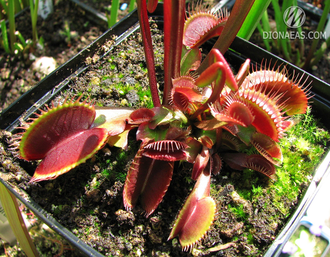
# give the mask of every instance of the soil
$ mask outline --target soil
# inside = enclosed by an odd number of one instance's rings
[[[235,192],[253,188],[246,174],[226,169],[212,180],[212,195],[217,201],[217,217],[207,235],[190,254],[182,251],[177,239],[167,241],[173,222],[194,184],[190,179],[191,164],[177,164],[176,170],[170,186],[162,202],[157,209],[150,217],[146,218],[139,204],[131,211],[126,211],[123,205],[122,198],[123,185],[126,173],[138,147],[133,133],[130,137],[129,150],[125,152],[119,149],[106,147],[90,160],[54,180],[37,183],[28,183],[37,165],[37,161],[30,163],[17,159],[10,150],[10,134],[2,132],[0,137],[1,145],[1,174],[6,176],[6,180],[24,190],[41,206],[57,220],[84,241],[106,256],[203,256],[262,256],[288,218],[288,214],[283,213],[271,204],[275,196],[267,193],[267,187],[272,181],[260,174],[256,174],[259,186],[263,187],[264,195],[253,201],[245,201],[238,197]],[[137,34],[114,49],[110,55],[118,58],[108,57],[93,65],[85,72],[84,76],[80,76],[70,83],[68,89],[54,100],[55,105],[62,103],[66,97],[70,98],[84,93],[84,98],[92,99],[102,106],[127,106],[136,108],[142,105],[138,89],[131,89],[138,83],[139,89],[147,95],[148,84],[145,63],[142,57],[141,37]],[[56,7],[64,6],[64,10],[59,17],[60,23],[57,28],[63,28],[63,13],[69,13],[70,23],[80,36],[72,42],[69,48],[63,37],[60,42],[45,41],[45,46],[55,45],[48,50],[43,50],[47,56],[54,56],[60,65],[83,47],[86,38],[88,43],[102,33],[99,27],[88,21],[86,32],[79,32],[86,20],[79,22],[80,18],[73,16],[77,11],[71,2],[60,1]],[[33,85],[40,79],[40,75],[31,72],[29,62],[19,62],[7,56],[1,62],[3,66],[2,71],[9,74],[10,81],[2,80],[0,86],[3,98],[2,109]],[[47,256],[61,253],[61,256],[81,256],[63,240],[54,239],[47,248],[45,244],[38,244],[38,249]],[[152,35],[155,45],[161,46],[162,42],[161,32],[157,32]],[[156,58],[156,70],[162,71],[161,47]],[[235,215],[228,206],[242,206],[242,216]],[[289,203],[284,196],[282,205],[290,209],[298,203],[298,199]],[[45,243],[45,237],[39,229],[35,236]],[[113,85],[119,85],[129,88],[128,92],[123,92]],[[301,193],[307,187],[303,182],[300,186]],[[243,224],[244,216],[248,221],[247,225]],[[16,83],[17,76],[23,81]],[[23,256],[20,250],[16,256]],[[45,28],[48,23],[41,22]],[[48,239],[54,235],[47,235]],[[85,60],[90,63],[94,60]],[[250,235],[253,230],[253,239]],[[8,65],[17,63],[12,67]]]

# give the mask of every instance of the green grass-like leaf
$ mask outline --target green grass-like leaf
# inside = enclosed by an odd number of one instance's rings
[[[6,24],[5,20],[2,20],[1,23],[2,40],[2,45],[6,53],[10,54],[11,53],[8,39]]]
[[[267,9],[271,1],[272,0],[256,0],[253,5],[251,9],[237,35],[238,36],[243,38],[247,40],[249,40],[257,26],[263,14]]]
[[[0,182],[0,198],[1,202],[6,214],[6,216],[17,239],[27,256],[39,256],[38,252],[33,243],[28,231],[26,227],[17,201],[15,196]]]

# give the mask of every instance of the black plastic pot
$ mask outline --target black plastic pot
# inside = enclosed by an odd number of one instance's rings
[[[86,58],[93,56],[100,46],[108,40],[112,39],[113,35],[119,36],[116,40],[117,45],[130,34],[138,29],[138,16],[135,10],[119,23],[105,33],[94,42],[66,63],[53,72],[32,89],[24,95],[1,114],[0,119],[0,124],[1,128],[12,132],[19,123],[19,119],[26,119],[39,108],[50,100],[70,82],[74,77],[78,76],[90,66],[85,63]],[[267,252],[264,256],[276,256],[280,253],[283,246],[295,229],[304,215],[306,210],[312,201],[318,189],[318,184],[322,184],[322,177],[328,175],[329,171],[330,157],[328,153],[324,160],[320,165],[315,174],[314,178],[305,195],[301,201],[296,212],[292,215],[289,221]],[[270,60],[278,66],[285,65],[290,72],[293,72],[297,76],[306,72],[267,52],[261,48],[237,37],[232,44],[231,49],[225,55],[229,63],[234,64],[234,69],[238,69],[245,59],[249,58],[255,62],[260,64],[265,59]],[[0,179],[3,184],[23,203],[50,227],[62,236],[78,249],[83,256],[103,256],[98,252],[82,241],[61,225],[32,200],[23,198],[7,183]],[[313,102],[313,110],[325,125],[330,129],[330,121],[328,117],[330,114],[330,85],[311,75],[306,74],[307,84],[312,82]],[[157,21],[162,22],[162,5],[160,5],[152,15]],[[111,49],[109,49],[101,58],[107,55]]]
[[[93,8],[93,7],[86,4],[78,0],[70,0],[73,2],[78,6],[84,10],[86,11],[86,15],[90,17],[92,19],[96,19],[98,24],[102,24],[104,26],[108,27],[108,20],[104,13],[98,11]]]
[[[323,10],[310,3],[299,0],[298,1],[298,6],[302,8],[309,17],[311,17],[311,19],[318,22],[320,19],[322,15]],[[328,13],[328,20],[330,16]]]

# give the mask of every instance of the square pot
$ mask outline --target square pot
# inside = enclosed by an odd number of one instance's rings
[[[114,45],[119,44],[129,35],[139,28],[137,12],[130,13],[122,22],[117,24],[94,42],[65,64],[60,67],[48,76],[35,87],[24,95],[17,101],[2,113],[0,120],[1,128],[12,132],[20,123],[20,120],[26,119],[42,106],[53,98],[73,80],[88,69],[91,64],[86,63],[86,58],[92,58],[97,54],[101,59],[107,56],[113,48],[103,49],[100,53],[100,47],[108,40],[113,40],[113,35],[117,36]],[[328,153],[324,160],[320,165],[315,174],[312,182],[307,190],[296,211],[291,217],[279,236],[270,247],[265,256],[272,256],[281,249],[286,241],[293,232],[300,220],[304,215],[308,206],[312,201],[317,191],[317,186],[320,182],[322,177],[329,173],[328,168],[330,161],[330,156]],[[256,63],[260,63],[265,59],[270,60],[278,66],[285,65],[289,71],[294,70],[296,75],[301,74],[305,72],[252,44],[239,38],[232,43],[231,50],[224,55],[237,71],[246,58],[251,58]],[[1,179],[1,182],[21,201],[49,226],[61,235],[77,248],[84,256],[103,256],[101,254],[77,237],[70,231],[64,227],[30,198],[23,197],[8,183]],[[327,128],[330,128],[330,121],[326,118],[330,113],[330,96],[329,85],[320,80],[312,75],[308,75],[307,83],[313,80],[313,109],[318,115]],[[160,5],[152,16],[157,22],[162,23],[162,5]]]

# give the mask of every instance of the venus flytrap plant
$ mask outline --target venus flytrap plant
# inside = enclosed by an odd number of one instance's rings
[[[253,169],[271,178],[275,177],[275,166],[281,164],[282,155],[278,141],[293,124],[290,116],[306,112],[308,101],[308,89],[304,84],[303,77],[288,77],[285,69],[274,70],[262,64],[260,70],[249,71],[250,63],[247,59],[235,77],[222,54],[228,47],[254,1],[237,1],[230,18],[226,12],[213,13],[202,10],[198,5],[191,15],[186,16],[185,1],[171,0],[164,0],[164,86],[163,99],[161,103],[158,93],[148,14],[156,8],[157,1],[138,0],[137,3],[152,98],[155,107],[134,110],[118,108],[114,109],[106,108],[100,109],[86,102],[70,101],[62,105],[41,112],[19,137],[18,151],[21,158],[28,160],[42,159],[33,176],[31,182],[53,179],[75,167],[92,156],[107,143],[111,145],[127,149],[129,132],[136,128],[136,140],[141,141],[139,149],[127,173],[123,194],[124,207],[130,211],[139,201],[145,211],[147,217],[153,213],[163,198],[170,184],[174,170],[174,161],[186,161],[193,164],[191,178],[196,181],[194,188],[186,200],[173,226],[169,239],[178,236],[183,250],[189,250],[204,237],[212,224],[216,211],[216,202],[210,196],[210,186],[211,176],[217,174],[226,165],[236,170]],[[199,46],[211,37],[220,35],[222,41],[217,41],[216,46],[202,62]]]

